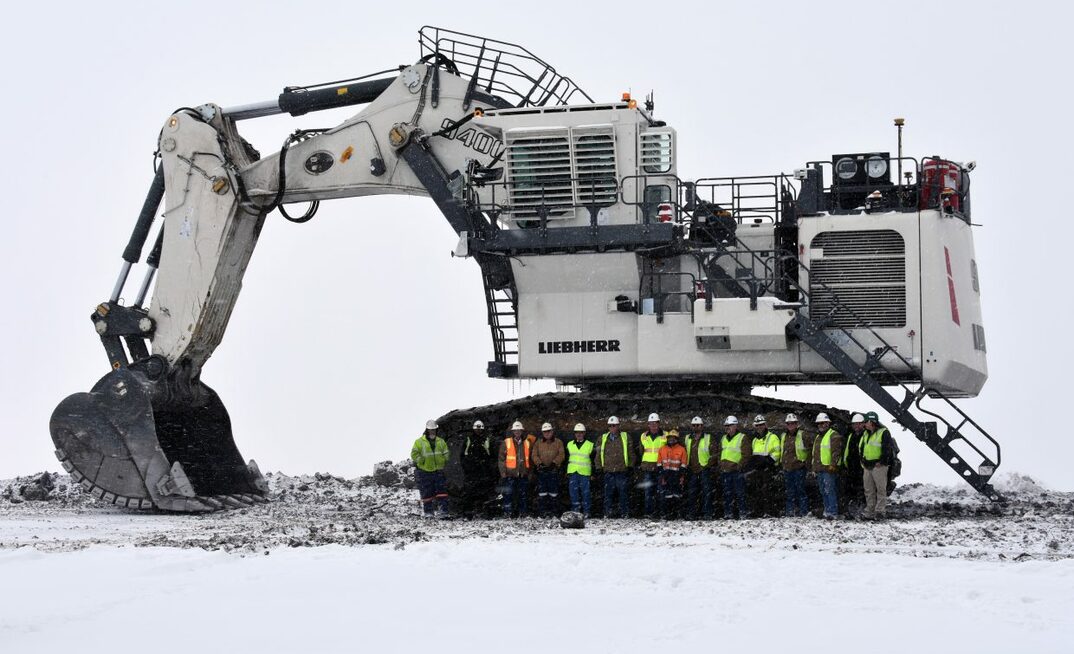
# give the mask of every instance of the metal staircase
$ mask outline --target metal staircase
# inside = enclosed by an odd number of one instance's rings
[[[488,324],[491,331],[494,353],[494,360],[488,363],[488,375],[493,378],[509,379],[518,378],[518,327],[516,293],[513,284],[508,287],[497,288],[488,273],[483,270],[482,276],[488,315]]]
[[[716,240],[717,248],[736,262],[738,271],[749,271],[747,279],[737,279],[754,294],[762,295],[782,284],[797,292],[801,302],[787,328],[788,335],[806,344],[892,416],[897,423],[913,433],[977,491],[996,502],[1004,500],[989,482],[1001,460],[999,443],[950,399],[937,389],[920,386],[912,390],[885,362],[897,363],[909,370],[913,370],[912,364],[851,309],[840,300],[837,292],[821,283],[821,288],[832,294],[834,304],[825,316],[807,316],[811,299],[809,290],[800,284],[803,272],[807,279],[810,271],[792,252],[763,256],[732,235],[733,242]],[[922,407],[925,397],[936,400],[958,417],[956,425],[939,413]],[[882,345],[870,350],[850,330],[865,330]],[[852,316],[854,324],[850,326],[831,326],[831,319],[838,312]],[[828,334],[834,331],[842,332],[846,345],[841,345]],[[965,449],[980,458],[976,466],[967,461]],[[887,387],[900,387],[905,394],[900,401]],[[798,275],[787,274],[787,262],[796,262]],[[865,357],[860,365],[851,355],[856,347]],[[911,411],[914,407],[934,420],[921,420]],[[763,279],[752,272],[757,266],[766,271]],[[715,283],[724,285],[727,281],[716,279]],[[945,430],[941,436],[938,426],[942,424]],[[994,448],[994,454],[985,453]]]

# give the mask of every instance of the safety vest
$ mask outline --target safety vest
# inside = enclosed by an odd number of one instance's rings
[[[431,444],[427,437],[423,435],[416,440],[412,448],[411,457],[417,467],[421,470],[427,472],[435,472],[443,469],[448,459],[448,447],[446,441],[438,435]]]
[[[690,461],[693,444],[694,440],[698,440],[698,459],[701,467],[707,467],[710,459],[710,448],[711,434],[706,433],[698,439],[693,435],[687,435],[686,440],[687,462]]]
[[[745,437],[745,433],[738,432],[734,437],[730,438],[725,434],[721,439],[721,460],[726,460],[736,464],[742,462],[742,454],[741,450],[742,442]]]
[[[568,457],[567,474],[576,473],[585,476],[590,476],[592,469],[592,462],[591,458],[594,445],[592,441],[584,440],[580,446],[574,439],[567,444]]]
[[[808,459],[809,454],[804,445],[803,431],[798,430],[795,439],[795,455],[798,461],[804,462]],[[786,434],[785,433],[780,436],[780,448],[781,456],[784,447]]]
[[[872,433],[866,432],[860,443],[860,451],[863,460],[872,462],[877,461],[882,457],[882,446],[883,438],[886,428],[882,426]]]
[[[665,445],[667,432],[662,432],[655,437],[647,431],[641,435],[641,444],[643,448],[643,454],[640,460],[644,463],[657,463],[659,460],[659,449]]]
[[[629,460],[627,438],[625,432],[620,432],[618,435],[622,442],[624,459],[624,463],[629,466]],[[610,433],[607,432],[602,435],[600,453],[599,451],[602,468],[604,464],[604,455],[606,443]]]
[[[821,465],[828,466],[832,465],[831,444],[831,436],[836,433],[835,430],[830,428],[822,437],[820,441],[820,461]]]
[[[505,440],[506,446],[505,465],[507,469],[515,469],[517,466],[517,454],[515,446],[514,439],[509,437]],[[529,468],[530,464],[530,442],[529,438],[523,438],[524,445],[523,462],[525,468]]]

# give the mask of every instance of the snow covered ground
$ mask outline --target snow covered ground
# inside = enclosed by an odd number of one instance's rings
[[[44,483],[27,478],[0,483],[0,652],[51,651],[76,644],[82,652],[108,652],[135,647],[156,652],[263,652],[449,651],[633,652],[658,648],[746,646],[757,652],[794,647],[809,651],[1069,651],[1074,628],[1074,494],[1049,492],[1025,477],[1009,477],[1000,488],[1013,500],[1006,507],[991,507],[963,489],[913,485],[898,489],[894,511],[904,516],[879,524],[809,519],[687,523],[592,520],[585,529],[567,531],[545,521],[426,521],[416,518],[413,491],[324,475],[295,477],[276,474],[270,478],[277,499],[272,504],[200,517],[120,511],[95,504],[58,476]],[[51,485],[45,501],[21,500],[41,485]]]

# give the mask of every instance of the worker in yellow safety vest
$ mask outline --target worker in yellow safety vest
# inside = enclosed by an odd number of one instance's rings
[[[446,517],[448,513],[448,496],[446,488],[446,480],[443,470],[447,463],[449,452],[447,442],[438,435],[438,423],[434,420],[428,420],[423,434],[413,444],[410,457],[415,465],[415,481],[419,491],[424,517],[434,517],[434,502],[438,505],[435,513],[436,517]]]
[[[660,415],[654,412],[648,415],[647,428],[641,435],[639,439],[639,466],[640,474],[639,485],[643,491],[643,505],[645,516],[650,518],[654,517],[658,508],[657,503],[661,501],[657,488],[659,480],[658,466],[660,449],[666,444],[667,433],[660,426]]]
[[[823,517],[830,520],[837,518],[838,514],[838,491],[836,475],[842,461],[843,443],[843,438],[841,434],[831,427],[831,421],[827,414],[822,412],[816,416],[817,435],[814,441],[812,457],[812,467],[817,476],[823,507]]]
[[[739,422],[737,416],[729,415],[723,422],[724,434],[720,441],[720,457],[719,466],[721,477],[724,508],[723,519],[732,519],[734,515],[734,505],[737,504],[739,520],[749,517],[746,501],[746,495],[744,471],[752,454],[752,444],[743,432],[739,430]]]
[[[860,446],[860,455],[863,472],[863,482],[866,505],[861,517],[866,519],[885,518],[885,513],[890,471],[895,462],[897,454],[897,445],[886,427],[879,423],[878,416],[874,411],[864,415],[866,431]]]
[[[691,432],[684,441],[688,460],[687,505],[686,515],[690,519],[697,519],[700,514],[706,521],[713,518],[712,485],[712,474],[710,463],[716,443],[711,434],[704,431],[704,421],[699,415],[691,419]]]
[[[785,418],[785,431],[780,435],[781,464],[784,478],[785,492],[785,516],[790,517],[802,517],[807,515],[809,511],[808,497],[805,490],[805,478],[811,459],[813,441],[812,436],[799,428],[799,419],[794,413],[788,413]]]
[[[586,439],[586,428],[581,422],[574,426],[574,439],[567,444],[567,469],[568,489],[571,501],[572,511],[583,513],[586,518],[590,517],[591,507],[591,493],[590,484],[593,462],[594,443]]]
[[[604,486],[603,510],[605,519],[615,517],[613,498],[618,497],[619,510],[618,515],[622,518],[629,518],[628,474],[634,463],[632,450],[628,442],[626,434],[620,431],[620,419],[615,415],[608,417],[608,431],[601,436],[595,459],[597,468],[603,472]]]

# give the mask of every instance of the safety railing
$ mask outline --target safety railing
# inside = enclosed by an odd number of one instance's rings
[[[423,26],[419,32],[419,43],[422,60],[435,61],[456,69],[451,71],[471,80],[471,88],[499,97],[517,107],[559,105],[582,101],[593,103],[592,99],[572,80],[556,72],[553,67],[522,46],[511,43],[431,26]]]
[[[537,184],[526,179],[494,182],[473,182],[466,185],[465,197],[470,206],[485,213],[500,222],[513,222],[523,227],[546,226],[548,222],[575,219],[577,208],[588,211],[591,224],[597,224],[597,214],[602,209],[617,204],[620,192],[619,181],[613,176],[574,176],[564,175],[551,182]]]

